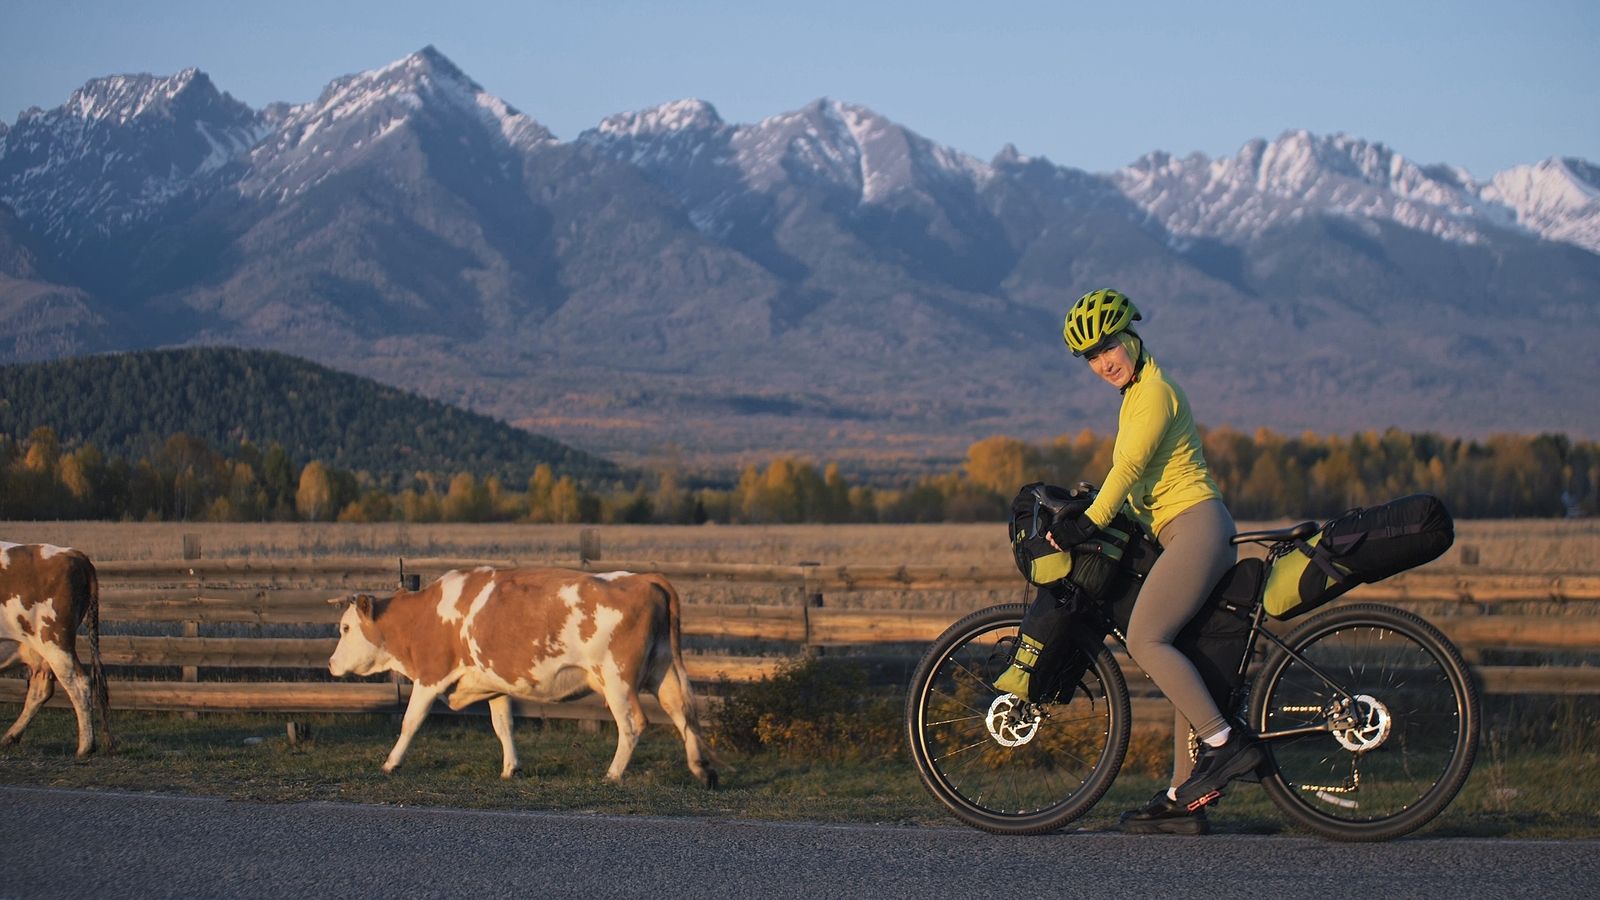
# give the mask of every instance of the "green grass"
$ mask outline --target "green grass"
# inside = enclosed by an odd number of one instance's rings
[[[70,713],[53,709],[42,712],[19,745],[0,749],[0,784],[175,793],[272,802],[333,801],[391,805],[586,812],[839,823],[876,823],[953,826],[957,823],[923,791],[908,761],[895,755],[837,763],[764,752],[725,759],[721,790],[707,791],[689,775],[676,734],[662,726],[649,727],[621,785],[606,783],[602,777],[614,749],[614,732],[609,724],[587,734],[572,723],[518,722],[517,747],[525,775],[509,782],[499,779],[500,749],[485,719],[435,717],[423,726],[401,771],[387,776],[378,770],[399,728],[389,716],[307,716],[315,737],[308,746],[289,746],[283,715],[204,715],[190,721],[177,714],[116,713],[117,753],[80,762],[73,759],[74,733]],[[1591,748],[1507,749],[1503,740],[1486,735],[1475,770],[1463,793],[1422,835],[1533,838],[1600,838],[1600,754]],[[1223,833],[1278,833],[1292,830],[1258,787],[1240,784],[1212,812],[1213,829]],[[1146,771],[1128,770],[1098,807],[1075,825],[1086,830],[1113,830],[1118,811],[1141,804],[1164,782]],[[0,704],[0,720],[10,722],[20,707]]]

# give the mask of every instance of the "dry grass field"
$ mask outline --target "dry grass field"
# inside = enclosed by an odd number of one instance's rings
[[[667,526],[634,525],[226,523],[0,522],[0,541],[50,543],[80,548],[97,561],[181,558],[186,534],[198,536],[201,554],[208,559],[304,559],[328,557],[491,559],[525,564],[571,566],[578,564],[580,533],[592,529],[599,538],[601,559],[633,563],[725,563],[790,566],[807,561],[827,565],[993,566],[1008,563],[1010,555],[1001,523],[858,525],[733,525]],[[1600,574],[1600,520],[1467,521],[1459,523],[1456,546],[1424,569],[1429,571],[1471,573]],[[825,604],[832,608],[916,609],[950,611],[953,616],[996,603],[1027,601],[1032,595],[1019,577],[1013,588],[978,590],[876,590],[829,594]],[[800,605],[807,601],[801,586],[679,579],[674,579],[688,604]],[[1288,521],[1240,522],[1241,529],[1275,527]],[[1463,565],[1464,555],[1476,550],[1477,564]]]
[[[860,525],[607,525],[451,524],[0,522],[0,541],[49,543],[80,548],[97,561],[181,558],[186,535],[197,536],[202,556],[209,559],[307,559],[328,557],[488,559],[535,565],[577,566],[581,532],[592,529],[599,539],[601,560],[638,563],[723,563],[792,566],[806,561],[826,565],[996,566],[1009,562],[1010,555],[1001,523]],[[1456,546],[1424,569],[1435,573],[1600,574],[1600,519],[1466,521],[1458,523]],[[1033,595],[1019,578],[1013,588],[978,590],[876,590],[829,594],[825,604],[832,608],[947,610],[956,615],[997,603],[1027,601]],[[688,604],[798,605],[807,601],[800,586],[679,579],[674,579]],[[1288,521],[1240,522],[1240,529],[1275,527]],[[1563,614],[1590,614],[1584,609],[1564,609]],[[1477,563],[1462,564],[1475,551]]]
[[[174,559],[181,557],[184,534],[198,534],[206,558],[355,556],[480,557],[539,564],[570,564],[578,561],[579,533],[588,527],[598,530],[604,559],[792,565],[807,560],[826,564],[990,565],[1010,559],[1001,523],[902,525],[712,525],[690,526],[470,524],[438,524],[14,522],[0,520],[0,540],[25,543],[42,542],[78,547],[97,560]],[[1558,574],[1600,572],[1600,519],[1568,520],[1494,520],[1457,522],[1457,544],[1428,569]],[[1471,547],[1479,552],[1476,566],[1462,567],[1462,549]],[[1240,522],[1240,528],[1266,528],[1288,522]]]

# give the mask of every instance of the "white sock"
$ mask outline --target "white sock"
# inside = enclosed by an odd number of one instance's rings
[[[1214,748],[1223,746],[1228,740],[1231,734],[1231,726],[1225,725],[1223,729],[1216,733],[1203,739],[1205,744]]]
[[[1168,799],[1172,801],[1176,801],[1176,793],[1177,789],[1174,787],[1169,787],[1166,792]]]

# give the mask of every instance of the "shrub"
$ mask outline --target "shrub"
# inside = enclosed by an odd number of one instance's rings
[[[735,685],[723,680],[718,687],[725,700],[709,717],[715,743],[745,753],[772,752],[795,758],[838,761],[897,757],[901,752],[902,701],[892,691],[870,686],[866,667],[847,660],[803,658],[785,662],[770,676],[749,684]]]

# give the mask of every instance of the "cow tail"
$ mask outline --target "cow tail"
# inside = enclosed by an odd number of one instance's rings
[[[685,701],[685,714],[687,725],[698,737],[701,750],[707,764],[721,766],[725,764],[703,736],[699,716],[699,704],[690,684],[681,649],[681,602],[678,594],[668,579],[660,575],[652,575],[652,582],[665,596],[668,602],[670,649],[671,658],[667,677],[679,677]]]
[[[669,617],[670,651],[674,660],[680,663],[682,659],[681,640],[681,601],[675,589],[668,580],[663,577],[658,577],[656,581],[659,588],[663,590],[667,598]]]
[[[100,609],[98,573],[91,562],[88,567],[87,588],[87,605],[85,620],[91,659],[90,674],[91,690],[96,716],[99,720],[100,730],[103,737],[102,750],[108,754],[113,752],[113,740],[110,725],[108,688],[101,654],[99,636]]]

